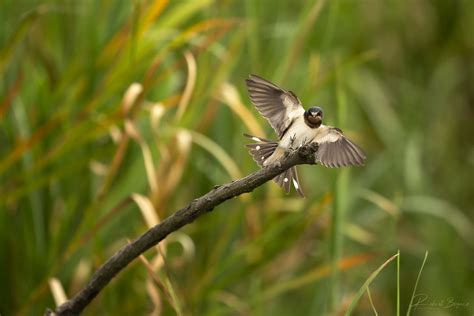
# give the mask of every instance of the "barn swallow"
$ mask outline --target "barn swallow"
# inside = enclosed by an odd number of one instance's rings
[[[268,81],[256,75],[251,75],[246,81],[250,99],[261,115],[265,117],[278,135],[279,141],[272,140],[247,134],[243,134],[256,143],[246,145],[253,158],[261,168],[280,160],[287,149],[293,149],[314,142],[318,143],[318,150],[315,155],[315,162],[331,168],[355,165],[362,166],[366,156],[362,149],[347,138],[339,128],[323,125],[323,112],[322,108],[315,106],[305,110],[299,98],[291,91],[287,91]],[[296,165],[275,177],[274,181],[289,194],[291,183],[300,196],[304,197],[298,178]]]

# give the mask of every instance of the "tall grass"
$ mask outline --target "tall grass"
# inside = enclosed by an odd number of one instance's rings
[[[243,131],[275,138],[266,121],[250,106],[243,80],[253,72],[297,93],[307,107],[314,104],[324,107],[326,124],[336,125],[366,150],[368,158],[365,167],[331,171],[320,166],[299,167],[306,199],[284,194],[271,182],[250,194],[229,202],[168,239],[122,272],[86,310],[86,315],[109,314],[197,315],[248,314],[275,315],[344,314],[369,274],[398,249],[404,254],[398,299],[395,284],[398,273],[381,273],[370,285],[371,304],[363,295],[353,314],[371,314],[374,305],[380,316],[407,310],[413,283],[417,276],[420,256],[428,249],[431,261],[417,287],[437,300],[453,296],[457,301],[474,302],[472,263],[473,147],[472,66],[473,40],[470,32],[474,9],[472,2],[430,1],[323,1],[291,2],[283,1],[85,1],[73,2],[21,0],[0,3],[0,281],[0,315],[36,315],[77,292],[100,264],[121,246],[187,202],[216,186],[258,169],[245,150]]]

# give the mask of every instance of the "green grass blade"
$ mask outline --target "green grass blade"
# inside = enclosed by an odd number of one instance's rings
[[[417,277],[413,291],[409,306],[407,312],[407,316],[409,316],[410,315],[413,302],[416,292],[418,285],[419,280],[428,256],[428,251],[426,251],[425,254],[423,261],[418,274]]]
[[[399,257],[399,252],[391,257],[381,265],[378,269],[374,271],[364,283],[358,291],[352,301],[348,309],[345,314],[347,316],[351,315],[355,308],[356,308],[357,304],[362,296],[366,291],[368,287],[372,282],[385,267],[392,261],[396,258]]]
[[[399,316],[400,314],[400,250],[398,250],[397,253],[398,257],[397,255],[397,300],[396,311],[396,315]]]
[[[374,304],[371,296],[370,289],[371,288],[367,287],[367,293],[369,301],[373,311],[374,311],[375,316],[378,316],[378,314]]]
[[[334,209],[332,213],[331,252],[331,261],[332,269],[331,280],[330,307],[332,311],[335,311],[339,303],[340,287],[340,274],[338,264],[342,257],[343,249],[344,235],[343,231],[347,206],[347,200],[349,177],[349,169],[343,169],[338,172],[335,188],[335,202]],[[336,93],[338,116],[338,126],[344,126],[347,115],[346,96],[342,84],[342,75],[338,71],[336,81]]]

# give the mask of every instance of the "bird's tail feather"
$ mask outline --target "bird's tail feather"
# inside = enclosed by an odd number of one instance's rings
[[[245,145],[248,149],[250,154],[260,167],[263,167],[264,162],[272,155],[278,146],[278,142],[271,140],[246,134],[243,135],[248,138],[256,142],[256,143]],[[295,189],[301,197],[304,197],[304,194],[299,183],[296,167],[292,167],[274,178],[273,180],[282,188],[284,189],[286,193],[290,192],[291,183],[295,188]]]
[[[278,185],[284,189],[286,193],[290,192],[291,183],[300,196],[304,198],[305,196],[301,188],[298,177],[296,168],[295,166],[291,168],[282,173],[273,179]]]
[[[243,134],[248,138],[256,142],[256,143],[245,145],[248,149],[250,154],[260,167],[263,167],[264,162],[273,154],[275,150],[278,146],[278,142],[263,138],[254,136],[247,134]]]

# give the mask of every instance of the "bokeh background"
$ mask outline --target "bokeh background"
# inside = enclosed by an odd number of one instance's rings
[[[227,202],[170,237],[158,248],[152,249],[117,276],[85,311],[87,315],[339,315],[351,311],[356,315],[406,315],[426,250],[429,254],[419,279],[415,303],[425,294],[424,304],[439,304],[433,308],[412,308],[411,315],[472,315],[474,311],[474,37],[474,1],[465,0],[337,0],[295,1],[273,0],[214,0],[54,1],[2,0],[0,8],[0,315],[38,315],[76,293],[111,254],[154,224],[214,187],[258,170],[245,148],[244,132],[275,138],[274,132],[249,102],[243,80],[253,72],[297,93],[306,106],[317,105],[324,107],[326,124],[336,125],[364,148],[368,156],[365,167],[333,170],[318,166],[299,166],[305,200],[293,193],[286,195],[271,181],[251,193]],[[369,276],[398,251],[400,255],[387,264],[372,280]]]

